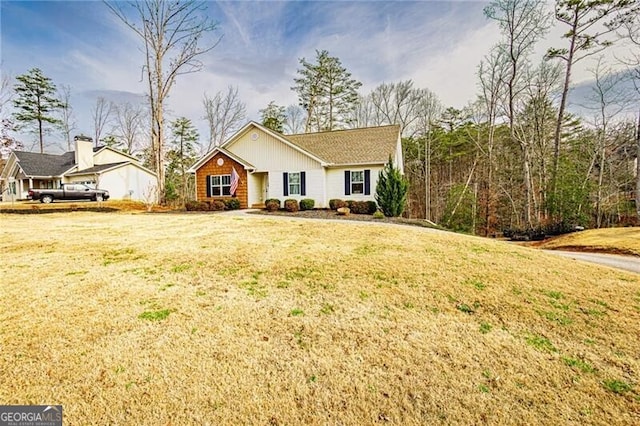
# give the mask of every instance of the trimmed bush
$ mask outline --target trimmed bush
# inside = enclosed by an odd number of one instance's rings
[[[378,211],[377,204],[375,201],[367,201],[368,210],[368,214],[374,214]]]
[[[347,207],[347,203],[344,201],[340,199],[332,199],[330,200],[329,201],[329,205],[331,210],[336,210],[339,208],[343,207]]]
[[[313,199],[304,199],[299,202],[300,210],[310,210],[314,208],[315,202]]]
[[[240,201],[236,198],[230,198],[232,199],[227,199],[223,200],[223,201],[225,205],[225,210],[235,210],[240,209]]]
[[[377,209],[375,202],[369,201],[362,201],[348,200],[346,203],[348,208],[350,209],[351,213],[356,214],[373,214]]]
[[[221,211],[225,210],[225,205],[224,201],[220,200],[214,200],[209,202],[209,210],[214,211]]]
[[[385,217],[383,213],[380,211],[375,211],[373,214],[373,218],[376,219],[383,219]]]
[[[195,211],[198,202],[193,200],[189,200],[185,202],[185,209],[188,211]]]
[[[272,212],[276,211],[280,209],[281,203],[279,199],[267,199],[265,202],[265,209],[270,212]]]
[[[185,207],[187,211],[208,211],[209,209],[209,205],[207,202],[195,201],[188,201],[185,203]]]
[[[286,199],[284,203],[284,209],[288,212],[297,212],[299,209],[298,201],[294,199]]]

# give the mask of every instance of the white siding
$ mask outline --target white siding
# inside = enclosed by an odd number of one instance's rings
[[[95,165],[99,165],[115,163],[122,162],[133,161],[131,158],[121,154],[113,151],[109,149],[104,149],[96,155],[94,155],[94,161]]]
[[[352,200],[363,201],[375,201],[375,191],[378,179],[379,173],[383,168],[382,166],[374,166],[358,167],[354,166],[352,167],[328,169],[326,181],[327,189],[327,202],[332,199]],[[345,177],[344,174],[345,170],[356,171],[370,170],[370,195],[359,194],[355,195],[346,195],[344,190],[345,186],[344,181]]]
[[[269,173],[269,198],[275,198],[280,199],[283,205],[285,199],[295,199],[299,201],[306,198],[315,200],[315,207],[320,208],[329,207],[325,200],[325,192],[324,169],[316,169],[314,170],[288,170]],[[305,171],[306,195],[284,195],[283,176],[283,172],[300,172]]]
[[[155,177],[147,172],[139,168],[132,165],[128,165],[103,173],[100,177],[98,185],[100,189],[104,189],[108,190],[112,199],[121,199],[144,200],[144,193],[151,187],[155,186],[157,182]],[[74,180],[82,180],[80,176],[75,176]]]
[[[271,172],[304,170],[321,169],[321,164],[317,161],[302,153],[274,137],[257,128],[252,126],[243,134],[238,136],[238,139],[224,148],[255,166],[257,171],[267,171]]]

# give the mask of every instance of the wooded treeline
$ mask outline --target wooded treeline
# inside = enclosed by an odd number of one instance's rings
[[[534,229],[542,227],[601,226],[638,224],[640,213],[640,165],[637,160],[640,149],[640,2],[636,0],[557,0],[552,10],[544,0],[495,0],[485,8],[485,15],[499,27],[502,37],[477,66],[477,98],[461,110],[444,106],[431,89],[417,87],[411,80],[382,83],[366,94],[360,90],[362,85],[340,61],[325,50],[317,50],[315,59],[302,58],[291,88],[298,96],[298,105],[280,106],[274,100],[258,112],[263,125],[285,134],[393,124],[401,125],[405,170],[411,185],[405,215],[427,219],[452,229],[491,236],[507,229]],[[202,69],[201,57],[217,45],[216,25],[202,14],[208,3],[192,0],[176,4],[152,0],[130,4],[107,2],[108,7],[142,41],[144,78],[148,84],[147,105],[115,104],[98,97],[91,112],[96,143],[110,144],[145,159],[146,165],[158,173],[158,200],[185,202],[192,194],[191,177],[184,174],[198,156],[221,144],[247,121],[247,109],[236,86],[202,95],[202,116],[189,118],[164,113],[165,101],[178,77]],[[37,129],[41,152],[44,148],[43,136],[57,129],[69,150],[76,119],[70,103],[71,87],[58,88],[37,69],[16,78],[13,97],[8,93],[9,81],[3,77],[0,107],[12,101],[16,110],[10,118],[2,107],[2,148],[20,146],[9,131],[14,127]],[[575,64],[588,63],[593,83],[577,105],[571,94]],[[534,49],[554,24],[566,30],[560,45],[550,49],[542,60],[533,56]],[[629,54],[606,61],[603,55],[613,43],[627,43]],[[191,119],[206,120],[209,135],[202,141]]]
[[[354,113],[355,126],[397,123],[402,125],[406,172],[411,184],[408,214],[413,217],[424,217],[452,229],[484,235],[495,235],[506,229],[560,231],[578,225],[593,227],[637,224],[640,217],[640,176],[637,158],[640,151],[640,58],[638,1],[558,1],[553,14],[541,0],[495,0],[485,10],[486,17],[497,21],[504,38],[486,55],[477,72],[479,93],[476,101],[461,110],[443,107],[428,89],[414,89],[410,81],[380,85],[367,96],[361,97]],[[568,112],[567,103],[571,86],[571,71],[575,63],[588,58],[592,61],[591,74],[594,82],[577,115]],[[570,27],[564,38],[568,47],[552,48],[538,64],[531,59],[534,46],[554,23]],[[631,55],[625,59],[626,70],[613,71],[600,54],[620,38],[632,45]]]

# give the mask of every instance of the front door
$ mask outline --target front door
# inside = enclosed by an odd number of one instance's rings
[[[268,177],[268,173],[264,173],[262,177],[262,200],[260,201],[264,202],[269,198],[268,193],[269,181]]]

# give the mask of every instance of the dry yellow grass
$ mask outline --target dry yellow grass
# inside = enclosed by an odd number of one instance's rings
[[[69,214],[0,215],[0,248],[2,252],[0,299],[0,401],[5,404],[63,404],[66,424],[173,424],[403,424],[640,424],[640,338],[640,276],[582,264],[505,243],[414,228],[201,214],[106,214],[79,212]]]
[[[627,254],[640,256],[640,227],[626,227],[624,228],[606,228],[589,230],[573,233],[548,240],[538,246],[547,249],[562,249],[605,252]]]

